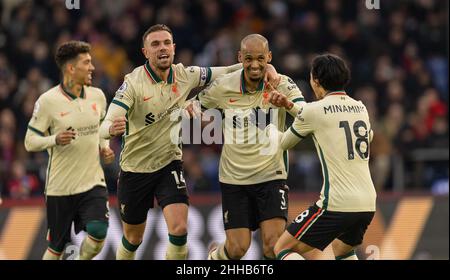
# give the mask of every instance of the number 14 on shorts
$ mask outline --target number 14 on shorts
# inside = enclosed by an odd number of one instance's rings
[[[179,176],[177,172],[178,171],[173,171],[171,172],[174,177],[175,181],[177,185],[177,188],[180,189],[186,188],[186,185],[185,180],[183,176],[183,172],[181,170]]]

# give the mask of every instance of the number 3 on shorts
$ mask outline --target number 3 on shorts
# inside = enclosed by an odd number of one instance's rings
[[[286,194],[285,190],[281,189],[279,189],[279,191],[281,194],[281,204],[280,209],[282,210],[286,210],[287,208],[286,198]]]

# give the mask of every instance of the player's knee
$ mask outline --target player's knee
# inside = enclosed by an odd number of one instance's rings
[[[354,251],[355,248],[353,246],[346,244],[343,241],[336,239],[332,242],[332,248],[335,255],[335,256],[339,256],[346,255],[351,252]]]
[[[108,223],[103,221],[91,221],[87,223],[86,228],[87,233],[94,238],[98,240],[102,240],[106,238],[108,226]]]
[[[268,244],[263,244],[263,252],[264,256],[268,257],[272,257],[277,255],[274,252],[274,246],[275,244],[270,245]]]
[[[125,238],[129,243],[133,245],[140,245],[143,239],[143,232],[136,231],[132,230],[124,230],[124,234],[123,232]]]
[[[274,254],[274,250],[275,244],[276,244],[279,237],[278,235],[274,234],[273,235],[269,235],[264,237],[263,240],[263,247],[264,255],[267,256],[271,256]]]
[[[245,255],[247,251],[250,246],[251,245],[243,242],[228,242],[228,245],[226,249],[228,254],[230,258],[235,259],[240,259]]]
[[[171,235],[180,236],[185,235],[187,232],[187,226],[186,222],[180,222],[173,225],[169,228],[169,232]]]
[[[143,237],[143,236],[139,234],[129,233],[128,234],[124,234],[126,240],[132,245],[138,245],[142,243]]]

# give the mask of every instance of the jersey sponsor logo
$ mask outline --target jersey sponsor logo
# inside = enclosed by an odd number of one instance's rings
[[[234,102],[238,101],[238,99],[234,99],[230,98],[229,101],[230,103],[234,103]]]
[[[195,71],[195,70],[194,66],[190,66],[192,67],[189,67],[189,72],[194,73]]]
[[[153,113],[151,112],[149,113],[145,116],[145,124],[146,126],[151,124],[154,123],[155,119],[155,117]]]
[[[70,113],[71,112],[60,112],[60,116],[63,117],[64,117]]]
[[[143,99],[144,103],[145,102],[151,99],[152,97],[153,99],[153,96],[147,97],[144,96]]]

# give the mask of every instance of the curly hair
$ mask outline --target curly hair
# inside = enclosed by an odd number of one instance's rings
[[[326,90],[331,91],[344,90],[344,89],[350,81],[351,75],[350,71],[343,59],[335,55],[326,53],[326,54],[319,55],[314,58],[311,64],[311,72],[313,79],[318,80],[319,84]]]
[[[62,70],[64,65],[69,61],[76,58],[79,54],[85,53],[89,53],[91,48],[90,44],[82,41],[70,41],[63,44],[58,48],[56,52],[55,59],[57,66]]]

